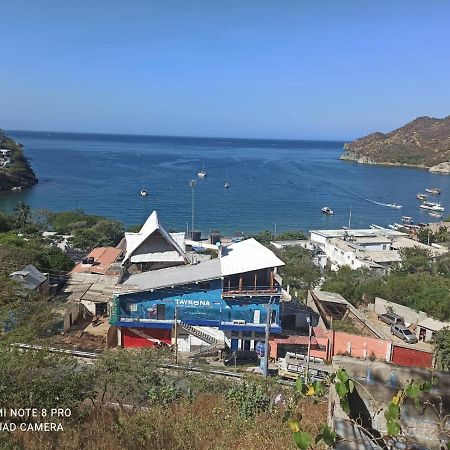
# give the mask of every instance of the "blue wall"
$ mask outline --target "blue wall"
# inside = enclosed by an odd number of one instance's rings
[[[176,306],[178,307],[178,316],[181,321],[193,324],[209,326],[218,326],[222,322],[231,322],[235,320],[243,320],[247,323],[253,323],[255,310],[260,310],[260,323],[263,327],[266,322],[266,306],[269,301],[270,297],[239,297],[222,299],[221,295],[222,291],[221,280],[212,281],[210,290],[200,290],[195,284],[190,287],[177,287],[173,289],[164,289],[151,292],[141,292],[118,295],[119,307],[118,318],[146,319],[173,320]],[[276,318],[274,323],[279,324],[279,299],[275,296],[276,303],[272,305],[272,310],[276,312]],[[164,312],[164,317],[157,317],[157,305],[165,305]]]

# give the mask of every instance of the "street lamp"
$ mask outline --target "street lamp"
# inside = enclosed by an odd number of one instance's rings
[[[196,184],[196,180],[192,180],[191,179],[190,184],[192,195],[191,214],[191,239],[195,238],[194,237],[194,193]]]
[[[309,373],[310,361],[311,341],[312,333],[311,318],[311,314],[309,314],[306,318],[307,324],[308,322],[309,334],[308,344],[307,359],[306,378],[306,382],[310,381],[309,380]]]

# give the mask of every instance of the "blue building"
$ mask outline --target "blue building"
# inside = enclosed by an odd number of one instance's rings
[[[276,269],[284,264],[274,253],[252,238],[218,249],[218,257],[205,261],[133,274],[123,284],[122,293],[114,295],[111,322],[117,327],[120,346],[126,347],[150,347],[174,343],[174,325],[177,317],[178,348],[183,352],[208,347],[212,349],[229,348],[233,350],[240,349],[254,349],[256,342],[264,339],[267,318],[269,320],[271,333],[281,333],[280,314],[281,281]]]

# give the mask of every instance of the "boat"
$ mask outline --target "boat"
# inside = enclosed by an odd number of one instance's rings
[[[332,215],[335,213],[330,209],[332,208],[327,207],[323,207],[322,210],[323,213],[327,215]]]
[[[398,224],[388,224],[388,226],[389,228],[394,230],[397,231],[399,227],[398,228]]]
[[[141,188],[140,194],[141,196],[146,197],[148,195],[148,191],[147,190],[143,188],[142,190]]]
[[[420,200],[425,200],[427,199],[427,195],[425,194],[420,193],[416,195],[416,198]]]
[[[204,164],[203,162],[203,166],[202,168],[197,174],[198,177],[201,178],[206,178],[207,176],[207,172],[205,168]]]
[[[224,186],[226,190],[227,189],[231,186],[230,185],[229,182],[225,182]]]
[[[431,194],[434,195],[439,195],[441,192],[441,190],[437,188],[426,188],[425,190],[426,192]]]
[[[402,207],[402,205],[399,205],[394,202],[395,203],[386,204],[384,205],[390,208],[397,209],[401,209]]]
[[[407,223],[413,223],[413,218],[409,216],[402,216],[402,222]]]
[[[429,216],[437,218],[442,218],[443,216],[442,214],[435,212],[429,212]]]
[[[444,211],[445,208],[439,203],[429,202],[423,202],[420,206],[421,209],[423,209],[435,212],[440,212]]]

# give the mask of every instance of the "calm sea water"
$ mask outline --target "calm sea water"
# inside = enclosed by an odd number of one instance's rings
[[[0,196],[0,207],[10,211],[20,199],[35,208],[47,208],[58,211],[82,208],[87,212],[121,220],[126,225],[141,224],[155,208],[168,228],[184,229],[191,218],[191,190],[189,183],[204,163],[208,173],[207,179],[197,181],[195,189],[195,226],[205,232],[216,229],[226,233],[239,231],[252,232],[268,229],[280,232],[292,229],[339,228],[348,224],[350,208],[352,212],[352,227],[366,227],[373,223],[381,225],[400,221],[402,215],[412,216],[416,222],[434,221],[427,214],[419,210],[416,194],[429,186],[442,188],[441,202],[450,208],[450,176],[434,175],[422,170],[358,165],[350,162],[338,161],[344,142],[257,140],[250,139],[194,138],[23,132],[10,131],[10,135],[23,145],[40,182],[32,188],[17,194],[9,193]],[[371,202],[396,203],[403,205],[402,210],[395,210]],[[335,216],[326,216],[321,213],[322,206],[329,206],[335,211]],[[140,197],[140,191],[145,186],[151,194],[146,198]],[[230,182],[230,189],[224,189],[225,180]]]

